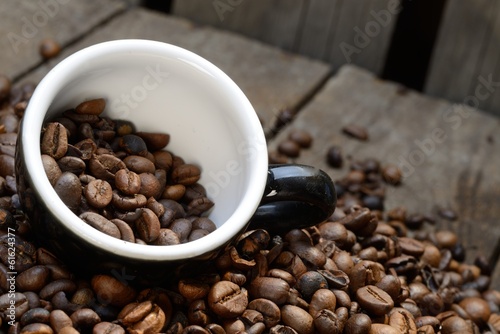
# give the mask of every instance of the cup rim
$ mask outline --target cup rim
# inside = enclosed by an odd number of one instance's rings
[[[257,208],[263,195],[267,178],[268,158],[266,149],[252,157],[257,168],[249,172],[252,180],[250,184],[255,191],[245,190],[241,203],[226,221],[207,236],[197,240],[177,245],[165,246],[142,245],[128,242],[109,236],[86,224],[62,202],[45,174],[41,158],[40,135],[46,113],[58,93],[70,80],[65,74],[85,64],[89,59],[116,53],[153,52],[162,56],[175,57],[201,69],[209,74],[241,103],[238,109],[245,118],[256,139],[265,143],[265,137],[262,127],[253,107],[243,92],[231,78],[215,65],[199,55],[178,46],[158,41],[139,39],[122,39],[98,43],[80,50],[67,57],[55,66],[38,84],[23,117],[21,137],[23,158],[26,171],[30,178],[31,186],[52,216],[76,236],[93,246],[106,252],[111,253],[133,260],[146,260],[150,262],[159,262],[190,259],[209,253],[228,243],[243,230]],[[28,145],[34,142],[38,145]]]

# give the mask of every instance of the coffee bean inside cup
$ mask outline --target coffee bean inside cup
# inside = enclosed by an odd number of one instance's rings
[[[152,245],[171,245],[195,240],[204,236],[216,229],[216,224],[206,216],[215,204],[207,196],[206,191],[198,181],[201,176],[200,166],[185,161],[182,157],[166,149],[170,139],[169,134],[137,131],[134,124],[128,121],[113,119],[102,115],[106,107],[106,99],[98,98],[82,102],[73,109],[64,111],[60,116],[45,123],[42,132],[40,145],[43,165],[47,176],[56,192],[68,207],[85,222],[102,232],[123,240]],[[193,228],[193,222],[203,218],[203,225]]]

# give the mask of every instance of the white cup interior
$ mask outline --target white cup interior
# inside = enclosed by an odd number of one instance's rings
[[[189,258],[203,254],[227,242],[244,227],[256,209],[264,190],[267,174],[267,152],[265,139],[261,125],[252,106],[243,93],[231,79],[214,65],[193,53],[181,48],[160,42],[141,40],[120,40],[98,44],[82,50],[70,56],[57,65],[38,85],[24,116],[22,136],[26,167],[41,198],[55,217],[72,231],[92,244],[133,259],[170,260]],[[107,100],[105,115],[118,119],[126,119],[132,121],[139,131],[162,132],[170,134],[171,138],[167,149],[180,156],[187,162],[199,165],[202,170],[201,184],[207,189],[208,196],[216,203],[209,216],[218,226],[217,230],[206,237],[193,242],[174,246],[149,246],[132,244],[107,236],[84,223],[66,207],[53,189],[45,175],[40,157],[40,134],[43,123],[57,116],[65,110],[74,107],[83,101],[101,97]]]

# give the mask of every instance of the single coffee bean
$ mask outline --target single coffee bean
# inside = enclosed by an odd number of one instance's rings
[[[85,171],[86,167],[86,166],[85,162],[81,159],[77,157],[71,156],[65,156],[63,157],[57,161],[57,163],[62,172],[70,172],[76,175],[80,175],[81,174]]]
[[[94,115],[100,115],[104,110],[106,106],[106,102],[105,99],[101,98],[97,98],[80,103],[75,109],[75,113],[79,114]]]
[[[308,148],[312,145],[313,139],[311,135],[306,131],[298,129],[294,129],[290,131],[288,138],[293,141],[303,148]]]
[[[402,177],[403,177],[402,172],[398,166],[394,165],[386,165],[382,170],[382,177],[385,182],[389,184],[397,185],[401,183]]]
[[[77,212],[81,202],[82,192],[82,186],[78,176],[72,173],[68,172],[64,172],[56,181],[54,185],[54,189],[61,199],[73,212]]]
[[[283,140],[278,146],[278,152],[285,155],[286,156],[291,158],[295,158],[299,156],[300,154],[300,146],[295,141],[291,140]]]
[[[118,158],[112,155],[108,154],[103,154],[99,155],[94,155],[89,161],[89,169],[92,175],[100,179],[107,180],[114,180],[115,176],[115,173],[122,169],[126,168],[124,162]]]
[[[123,195],[119,193],[119,192],[115,190],[112,197],[112,205],[118,209],[124,211],[132,211],[139,208],[144,207],[147,203],[147,199],[144,195],[140,194],[129,196]]]
[[[141,188],[141,179],[138,174],[132,171],[125,169],[119,169],[115,174],[114,180],[116,188],[122,192],[126,195],[133,195],[138,194]]]
[[[7,76],[3,75],[0,75],[0,101],[4,100],[7,96],[8,97],[11,92],[11,89],[12,85],[10,80]]]
[[[146,156],[148,151],[146,144],[142,138],[136,135],[132,134],[128,134],[119,138],[119,147],[128,154],[133,155]]]
[[[401,333],[399,330],[389,325],[377,323],[372,323],[371,326],[369,334],[396,334]]]
[[[367,129],[363,127],[355,124],[348,124],[342,128],[342,132],[347,135],[353,138],[355,138],[364,141],[368,140],[368,134]]]
[[[338,318],[334,311],[327,309],[323,309],[318,312],[314,318],[314,326],[317,332],[321,334],[337,334],[342,333],[343,328],[343,324],[341,322]]]
[[[62,158],[66,154],[68,147],[68,135],[66,130],[62,124],[56,122],[52,122],[47,124],[43,132],[41,144],[41,153],[46,154],[52,157],[56,160]]]
[[[143,208],[139,217],[135,223],[136,229],[138,234],[141,239],[148,243],[155,241],[159,237],[160,233],[160,222],[158,218],[152,210],[146,208]]]
[[[270,300],[279,306],[284,304],[287,301],[290,287],[288,283],[282,279],[270,277],[256,277],[250,284],[249,289],[249,293],[252,298],[264,298]]]
[[[299,333],[310,334],[314,334],[314,320],[312,316],[308,312],[301,308],[297,306],[291,305],[285,305],[281,307],[281,320],[283,324],[292,328]]]
[[[297,281],[297,288],[301,293],[301,294],[306,300],[310,300],[315,292],[319,289],[328,289],[328,284],[324,276],[319,273],[320,272],[314,271],[308,271],[299,277]]]
[[[121,237],[120,231],[117,226],[110,221],[104,217],[96,213],[90,212],[83,212],[79,217],[84,221],[91,226],[104,233],[110,236],[120,239]]]
[[[67,327],[72,327],[73,325],[71,318],[63,311],[61,310],[52,310],[50,313],[49,317],[49,321],[50,325],[54,330],[56,333],[60,333],[61,329]]]
[[[71,314],[70,318],[73,322],[73,326],[80,332],[84,332],[89,330],[93,328],[97,324],[102,321],[99,316],[94,310],[88,308],[82,308],[77,310]]]
[[[59,43],[53,39],[49,38],[45,38],[47,39],[43,39],[40,43],[39,50],[40,55],[45,59],[50,59],[56,57],[61,51],[61,47]]]
[[[479,297],[469,297],[462,300],[459,304],[460,308],[461,306],[471,319],[473,321],[479,326],[483,326],[488,320],[490,316],[491,312],[488,302],[483,299]]]
[[[331,290],[327,289],[319,289],[312,295],[308,310],[310,315],[314,318],[318,312],[324,309],[335,311],[336,307],[336,299],[335,295]]]
[[[120,232],[120,239],[126,241],[135,243],[135,238],[134,233],[130,225],[128,224],[124,221],[120,219],[115,218],[110,220],[119,230]]]
[[[336,168],[341,168],[343,165],[343,158],[341,150],[339,146],[331,146],[327,151],[326,158],[327,162],[331,167]]]
[[[42,288],[39,293],[40,298],[45,300],[49,300],[57,293],[62,291],[62,292],[70,294],[76,290],[76,283],[69,279],[59,279],[51,282]]]
[[[30,324],[25,326],[21,329],[20,333],[25,334],[52,334],[54,333],[50,326],[46,324],[42,323],[32,323]]]
[[[182,242],[186,242],[192,230],[192,224],[190,220],[184,218],[180,218],[173,221],[169,227],[169,228],[179,236],[179,240]]]
[[[181,165],[173,169],[172,174],[172,180],[176,183],[186,185],[190,185],[196,183],[200,178],[201,173],[200,169],[196,166],[191,164],[181,164]]]
[[[159,234],[155,241],[156,246],[157,245],[176,245],[181,243],[181,242],[178,235],[173,231],[167,228],[161,228],[159,232]]]
[[[128,332],[133,333],[158,333],[164,327],[166,319],[163,310],[158,305],[153,303],[150,301],[145,301],[140,303],[132,303],[123,308],[118,317],[122,324],[127,327]]]
[[[95,325],[92,330],[94,334],[125,334],[125,329],[119,325],[114,323],[104,321]]]
[[[158,133],[144,132],[140,131],[135,133],[135,134],[143,139],[146,144],[147,148],[152,152],[160,150],[166,147],[168,144],[170,140],[170,135],[163,133]]]
[[[128,169],[138,174],[143,173],[154,173],[155,169],[156,169],[155,164],[148,159],[142,156],[135,155],[131,155],[126,157],[123,161]]]
[[[361,313],[353,314],[347,321],[344,328],[344,333],[349,334],[366,334],[370,333],[372,323],[371,319],[368,315]]]
[[[122,307],[131,302],[136,296],[136,292],[134,288],[133,288],[124,281],[122,281],[108,275],[94,275],[91,280],[91,285],[98,299],[101,303],[108,304],[119,307]]]
[[[40,265],[36,265],[20,273],[16,278],[16,284],[19,291],[31,291],[38,292],[47,284],[49,279],[50,271],[46,266]]]
[[[139,192],[141,194],[148,198],[150,197],[159,198],[163,191],[163,190],[159,181],[154,174],[150,173],[141,173],[139,175],[141,182],[141,186]]]
[[[84,188],[83,192],[88,203],[96,208],[103,208],[110,204],[112,200],[113,194],[111,185],[106,181],[100,179],[96,179],[87,184]]]
[[[187,215],[194,216],[199,216],[204,213],[211,209],[214,205],[214,204],[209,198],[205,197],[201,197],[199,198],[194,199],[188,204],[187,209]]]
[[[359,302],[360,306],[367,310],[370,313],[374,315],[381,316],[388,313],[394,306],[394,302],[390,296],[390,295],[381,289],[373,285],[368,285],[358,289],[356,292],[357,301]]]
[[[176,201],[177,201],[181,200],[184,195],[186,191],[186,187],[185,186],[180,184],[175,184],[177,185],[170,185],[166,186],[164,191],[163,192],[161,197],[165,199],[170,199]]]

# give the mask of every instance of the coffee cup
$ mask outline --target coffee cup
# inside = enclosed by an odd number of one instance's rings
[[[125,268],[136,272],[144,270],[161,276],[173,267],[190,262],[213,259],[218,253],[234,243],[241,234],[249,229],[263,228],[272,233],[282,233],[290,229],[307,227],[321,222],[331,215],[335,208],[336,198],[334,185],[326,173],[314,167],[294,164],[286,165],[269,165],[266,141],[262,127],[252,105],[238,86],[221,70],[205,59],[185,49],[161,42],[146,40],[117,40],[97,44],[78,51],[60,62],[42,79],[32,96],[23,118],[18,137],[16,157],[16,176],[20,201],[29,218],[37,241],[75,269],[87,272]],[[203,238],[179,245],[159,246],[136,244],[111,237],[84,223],[60,198],[46,176],[41,157],[40,142],[44,124],[83,101],[103,97],[106,102],[105,115],[111,118],[131,121],[139,131],[168,133],[171,137],[167,149],[180,155],[185,160],[200,166],[202,173],[199,183],[204,186],[214,205],[208,217],[217,225],[217,229]]]

